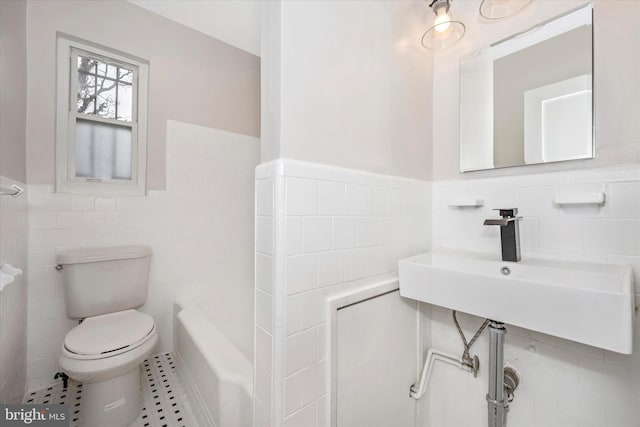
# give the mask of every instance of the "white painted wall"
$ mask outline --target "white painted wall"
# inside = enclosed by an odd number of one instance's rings
[[[311,1],[270,1],[264,3],[263,18],[263,104],[262,128],[264,137],[261,160],[265,162],[279,157],[295,159],[385,174],[425,179],[430,177],[431,115],[431,53],[422,47],[418,36],[423,30],[429,12],[422,1],[353,1],[315,0]]]
[[[29,328],[28,373],[30,390],[48,384],[57,370],[57,357],[65,335],[77,323],[65,317],[62,276],[54,269],[57,251],[82,247],[95,247],[134,244],[149,244],[153,250],[147,304],[141,309],[154,317],[160,336],[158,352],[171,351],[173,343],[173,304],[177,298],[206,292],[221,305],[210,309],[221,311],[234,307],[241,307],[227,314],[228,318],[253,316],[253,301],[231,301],[248,293],[233,291],[235,287],[253,288],[253,189],[254,183],[253,172],[259,158],[259,143],[257,138],[170,120],[167,126],[167,191],[151,191],[147,197],[133,198],[112,198],[54,193],[51,186],[29,185]],[[238,339],[251,335],[238,330]]]
[[[126,0],[131,3],[161,15],[239,48],[247,51],[260,57],[260,1],[256,0],[151,0]]]
[[[604,166],[615,164],[640,161],[640,122],[636,119],[640,113],[640,82],[635,71],[639,67],[640,58],[631,47],[640,45],[640,27],[634,24],[640,20],[640,2],[620,0],[595,0],[594,5],[594,83],[595,107],[596,159],[557,164],[533,166],[489,172],[475,172],[464,177],[511,175]],[[467,33],[461,41],[450,49],[436,53],[434,57],[434,111],[433,122],[438,124],[433,128],[433,180],[458,179],[463,177],[459,172],[459,57],[466,55],[517,32],[586,3],[581,0],[534,1],[518,14],[506,20],[492,24],[478,23],[477,14],[479,0],[454,3],[455,15],[467,25]]]
[[[337,427],[349,427],[360,426],[365,427],[416,426],[416,401],[409,396],[408,390],[418,377],[417,367],[418,363],[416,340],[418,333],[418,302],[401,298],[398,291],[387,294],[342,308],[338,310],[336,323],[337,395],[336,415]]]

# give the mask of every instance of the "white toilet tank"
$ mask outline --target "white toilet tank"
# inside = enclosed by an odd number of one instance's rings
[[[65,292],[65,303],[67,317],[75,319],[84,318],[139,307],[145,303],[147,294],[149,263],[151,255],[151,247],[140,245],[138,246],[128,246],[80,249],[61,252],[57,258],[57,262],[62,268],[63,281]]]

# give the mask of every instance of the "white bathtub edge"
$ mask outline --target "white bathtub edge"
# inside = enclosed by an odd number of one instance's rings
[[[176,370],[178,377],[184,385],[185,394],[192,403],[195,420],[203,427],[251,427],[252,423],[253,367],[252,362],[210,320],[200,305],[194,303],[194,298],[177,300],[174,305]]]
[[[215,329],[205,330],[206,324],[197,321],[199,314],[193,312],[188,308],[181,311],[177,314],[178,319],[183,320],[182,326],[193,336],[208,336],[211,340],[206,342],[198,341],[194,342],[208,362],[222,379],[240,384],[248,395],[252,395],[253,391],[253,386],[252,381],[248,382],[248,378],[253,378],[253,368],[251,362],[221,333]],[[217,344],[224,343],[223,348],[227,351],[221,351]],[[240,375],[233,374],[240,373]]]
[[[189,396],[189,403],[191,407],[193,415],[199,427],[200,426],[206,426],[217,427],[215,422],[203,398],[190,373],[185,367],[184,362],[180,354],[176,352],[175,355],[177,373],[181,381],[181,384],[184,389],[185,394]]]

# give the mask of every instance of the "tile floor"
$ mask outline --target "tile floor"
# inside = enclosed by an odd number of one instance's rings
[[[176,376],[174,356],[170,353],[153,356],[146,360],[142,366],[141,378],[143,379],[143,412],[130,427],[197,427],[188,404],[185,399],[182,387]],[[82,427],[82,384],[69,379],[68,388],[63,388],[62,382],[39,390],[28,392],[23,399],[23,403],[50,404],[68,404],[71,417],[70,427]]]

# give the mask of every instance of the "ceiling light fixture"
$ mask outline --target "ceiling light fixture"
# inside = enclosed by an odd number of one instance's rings
[[[451,0],[433,0],[429,5],[432,9],[435,15],[433,26],[426,31],[422,37],[422,43],[424,47],[431,49],[443,49],[451,46],[461,39],[465,33],[466,29],[465,25],[461,22],[452,19],[450,12]]]
[[[482,0],[479,10],[480,15],[485,19],[494,21],[503,19],[515,14],[521,10],[531,2],[531,0]]]

